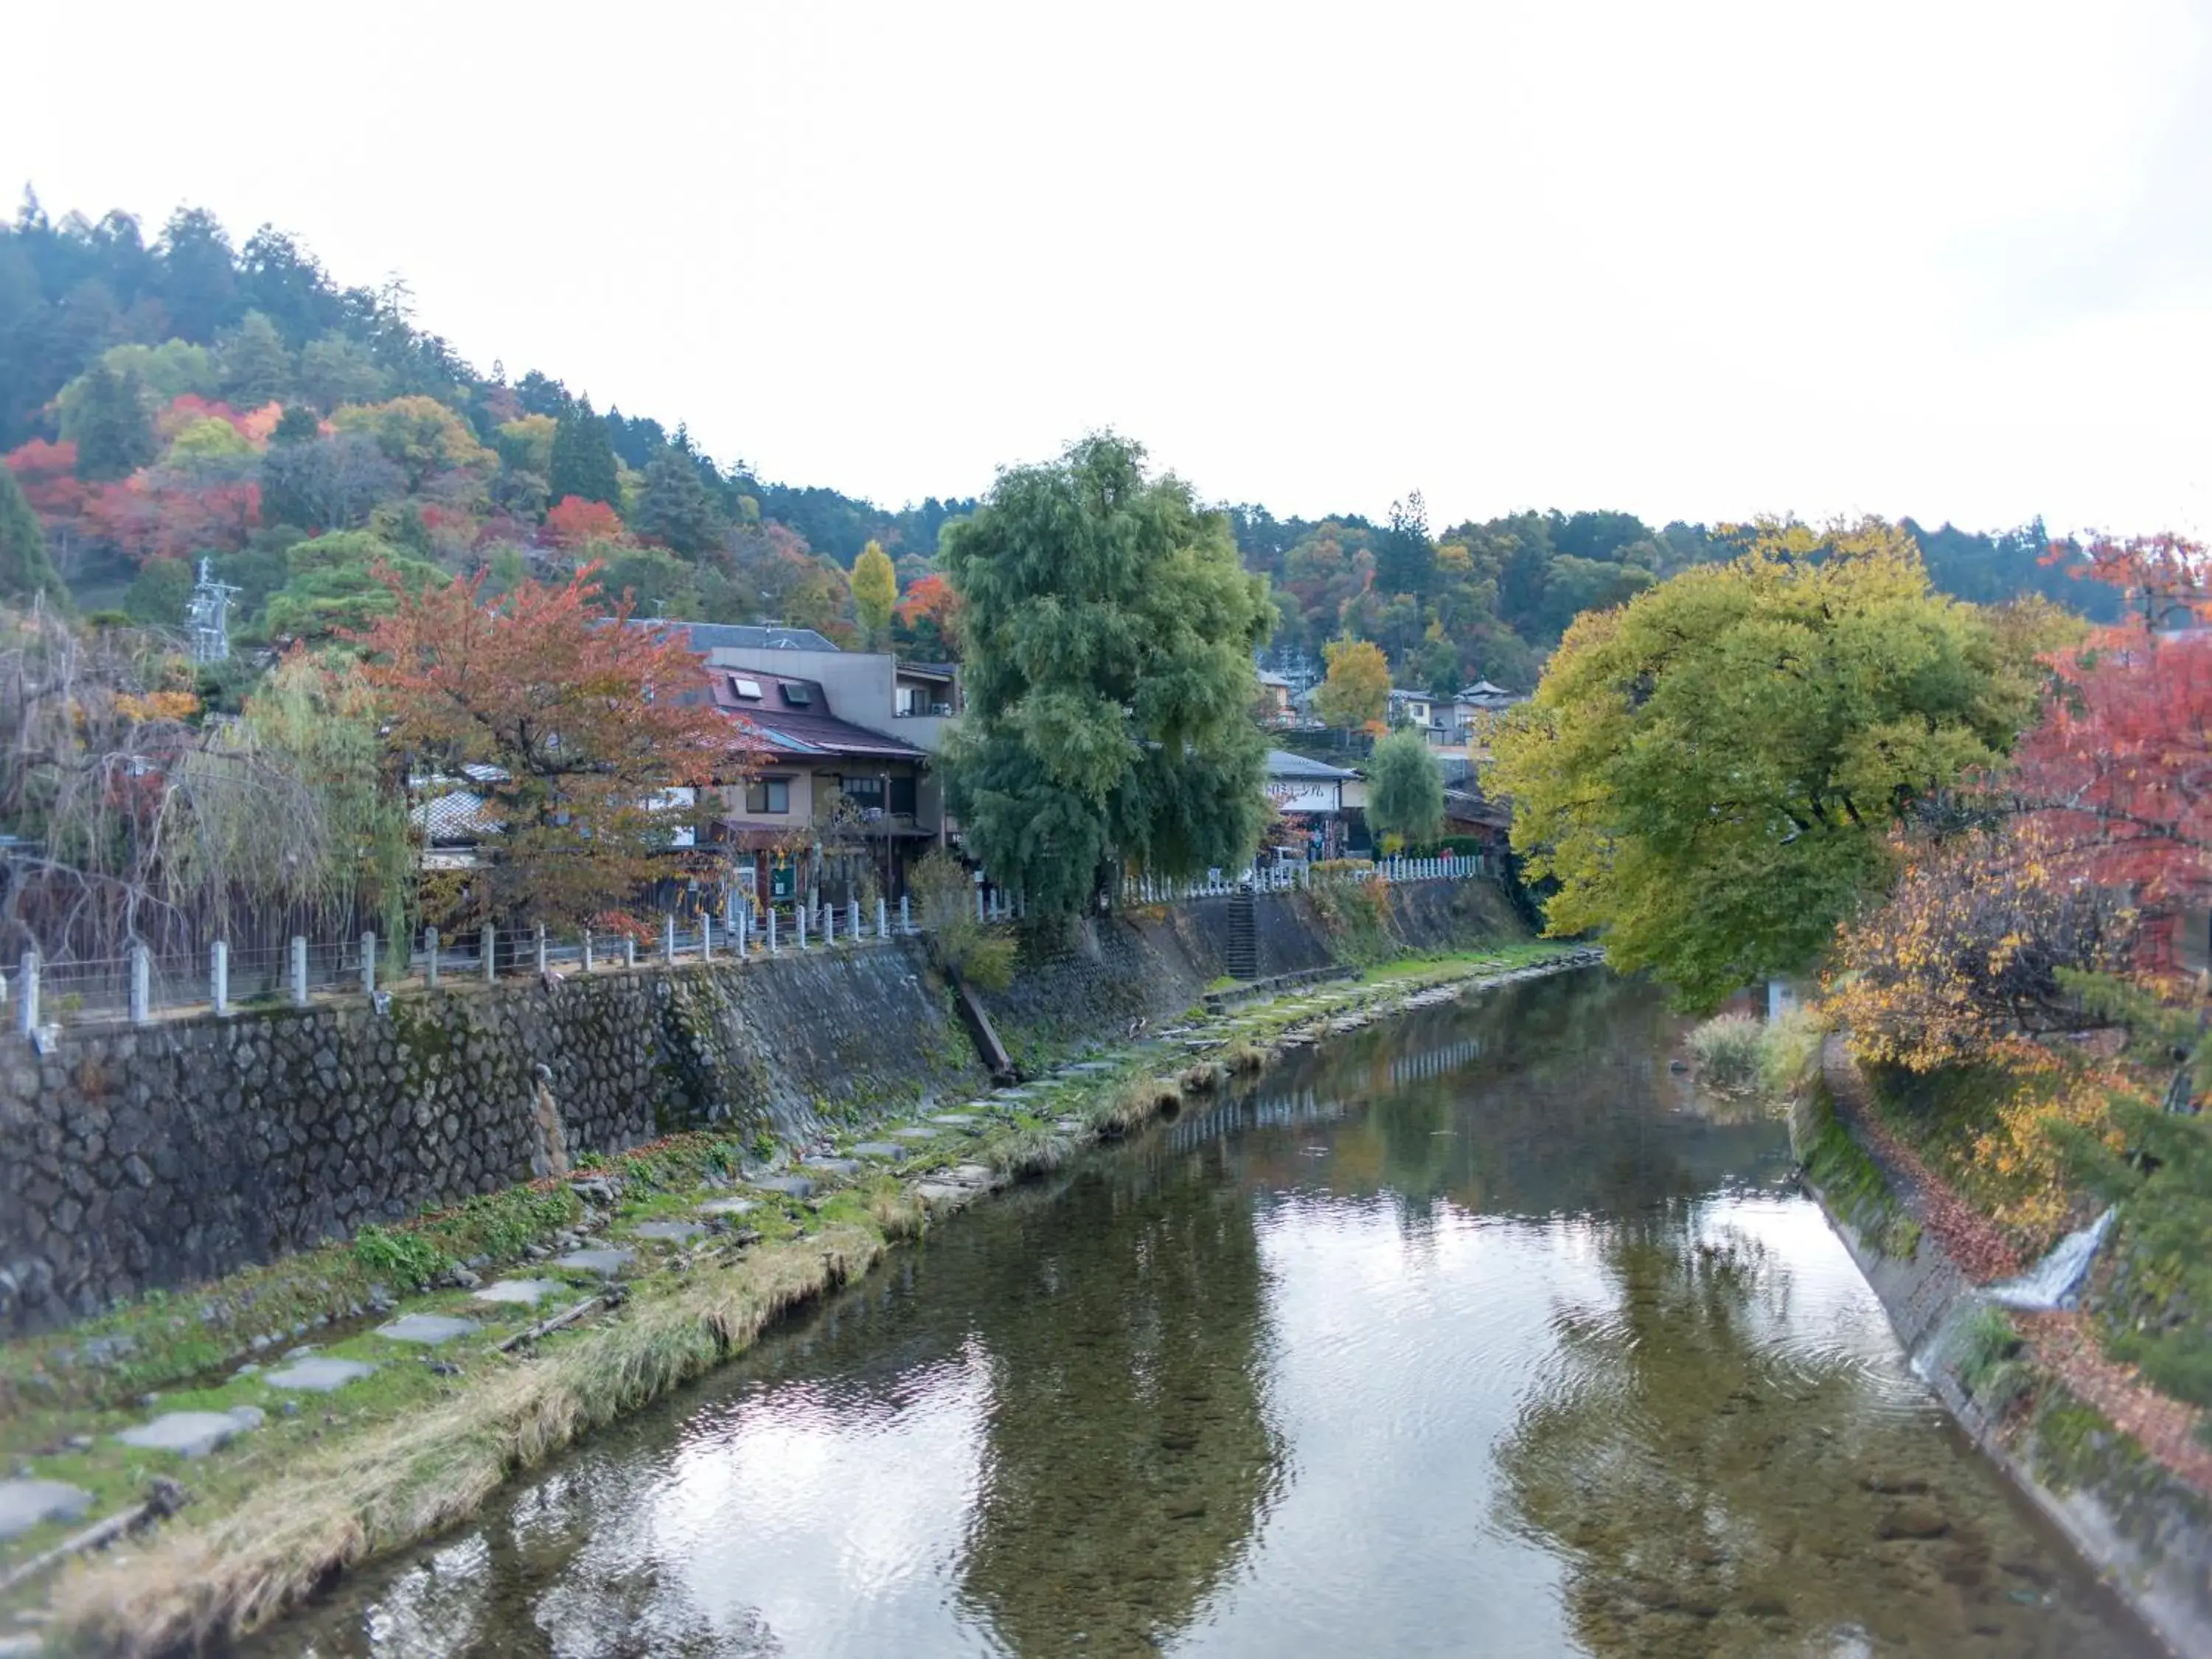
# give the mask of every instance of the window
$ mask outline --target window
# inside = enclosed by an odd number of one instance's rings
[[[778,778],[763,778],[752,781],[746,787],[745,811],[750,814],[782,814],[789,812],[789,780]]]
[[[913,775],[890,777],[888,807],[891,813],[913,817],[916,812],[916,780]]]
[[[811,690],[805,683],[784,682],[781,686],[783,700],[789,707],[802,708],[810,706],[811,701]]]
[[[739,697],[755,700],[762,699],[763,694],[759,682],[754,678],[733,674],[730,678],[732,693]]]
[[[842,791],[855,806],[861,809],[879,808],[884,805],[884,780],[879,776],[845,776],[841,781]]]

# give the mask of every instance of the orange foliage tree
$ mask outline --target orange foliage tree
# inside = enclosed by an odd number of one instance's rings
[[[896,617],[924,655],[957,659],[961,649],[961,599],[944,574],[933,572],[913,581],[896,607]]]
[[[673,792],[743,780],[756,761],[738,732],[704,697],[701,667],[680,635],[631,625],[628,601],[605,606],[589,565],[560,586],[526,580],[494,604],[484,601],[481,577],[414,593],[387,574],[396,610],[351,639],[368,654],[368,675],[388,717],[388,742],[408,771],[434,792],[465,787],[484,798],[479,820],[497,825],[442,914],[469,924],[574,926],[633,902],[641,886],[668,872],[672,831],[702,816]]]
[[[624,525],[612,506],[569,495],[548,511],[538,534],[542,544],[571,552],[595,542],[613,542],[624,535]]]

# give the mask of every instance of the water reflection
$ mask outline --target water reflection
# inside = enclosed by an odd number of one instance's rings
[[[1419,1014],[1273,1067],[1251,1090],[966,1218],[762,1346],[710,1386],[568,1458],[444,1545],[358,1581],[263,1650],[341,1655],[1110,1656],[1897,1654],[1916,1659],[2143,1653],[2137,1637],[1946,1429],[1897,1354],[1878,1308],[1814,1208],[1780,1188],[1787,1148],[1771,1119],[1717,1114],[1665,1066],[1676,1027],[1650,995],[1594,975]]]

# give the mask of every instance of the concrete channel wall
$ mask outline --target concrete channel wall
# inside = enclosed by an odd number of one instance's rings
[[[2055,1384],[2026,1416],[1993,1413],[1975,1398],[1961,1370],[1959,1332],[1978,1303],[1973,1286],[1924,1222],[1924,1200],[1912,1184],[1853,1133],[1853,1145],[1880,1176],[1880,1197],[1854,1206],[1808,1182],[1886,1311],[1917,1374],[1932,1385],[1954,1419],[2164,1641],[2184,1659],[2212,1659],[2212,1507],[2106,1425],[2084,1428],[2090,1414]],[[1837,1112],[1833,1094],[1825,1089],[1796,1107],[1790,1123],[1793,1146],[1805,1158],[1835,1124],[1851,1135],[1851,1114]]]
[[[674,1130],[726,1126],[732,1139],[801,1138],[825,1121],[856,1123],[886,1108],[977,1093],[988,1080],[918,941],[897,939],[736,962],[611,970],[547,982],[525,978],[404,994],[375,1005],[359,996],[164,1021],[150,1026],[71,1026],[42,1054],[19,1036],[0,1036],[0,1334],[51,1328],[148,1290],[191,1284],[528,1179],[547,1165],[540,1090],[557,1113],[567,1153],[612,1152]],[[1019,1039],[1016,1059],[1034,1063],[1084,1042],[1115,1040],[1191,1006],[1219,974],[1231,897],[1080,925],[1071,944],[1028,961],[990,1012]],[[1367,953],[1471,943],[1510,927],[1503,896],[1486,882],[1434,882],[1378,889],[1382,932],[1331,929],[1325,896],[1264,894],[1253,900],[1263,974],[1328,964],[1340,939]]]

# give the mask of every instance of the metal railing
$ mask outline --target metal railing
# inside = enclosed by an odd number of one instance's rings
[[[238,949],[217,940],[204,952],[159,952],[143,944],[119,957],[47,962],[27,951],[0,981],[9,1029],[44,1046],[60,1024],[125,1021],[142,1026],[167,1018],[251,1007],[305,1006],[335,994],[380,998],[397,991],[528,975],[558,976],[833,951],[925,932],[906,897],[891,905],[878,898],[870,909],[850,897],[842,905],[810,899],[684,921],[664,914],[655,932],[642,921],[623,928],[558,938],[542,927],[524,932],[485,928],[450,939],[428,927],[403,948],[371,933],[333,942],[295,936],[283,945]],[[1277,865],[1231,878],[1218,871],[1196,880],[1131,877],[1121,892],[1125,908],[1198,902],[1249,891],[1294,891],[1360,883],[1476,879],[1495,872],[1480,855],[1422,860],[1389,858],[1367,865]],[[1020,893],[981,882],[975,888],[975,920],[988,926],[1018,921],[1027,913]]]

